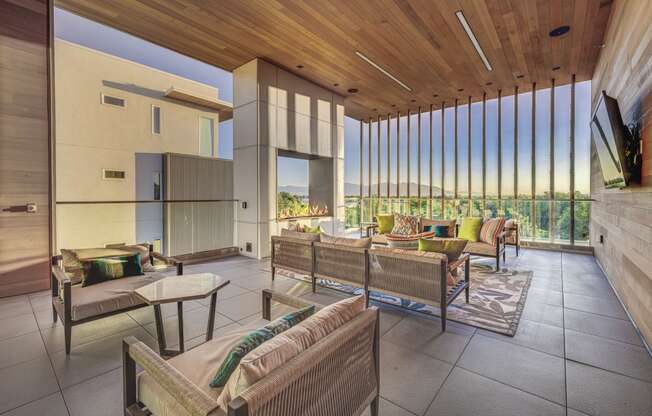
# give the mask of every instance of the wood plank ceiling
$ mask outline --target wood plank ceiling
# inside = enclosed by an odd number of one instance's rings
[[[452,104],[456,98],[479,100],[485,92],[489,98],[496,96],[499,88],[507,96],[517,84],[522,92],[531,89],[532,81],[545,88],[554,77],[557,85],[567,84],[574,73],[578,81],[590,79],[599,54],[612,0],[314,0],[224,0],[217,2],[191,0],[56,0],[56,6],[123,31],[229,71],[256,57],[263,58],[346,97],[346,114],[359,119],[431,105]],[[462,10],[494,70],[488,72],[455,15]],[[411,88],[409,92],[357,56],[355,51],[360,51]],[[558,38],[549,38],[550,29],[569,24],[570,32]],[[353,88],[359,90],[354,95],[346,91]]]

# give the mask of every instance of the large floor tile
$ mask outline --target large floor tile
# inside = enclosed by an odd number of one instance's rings
[[[403,311],[398,308],[383,304],[373,303],[372,304],[380,309],[380,334],[381,336],[385,334],[390,330],[404,318],[409,314]]]
[[[36,296],[29,296],[29,301],[33,311],[47,310],[52,310],[52,294],[48,291],[45,293],[40,293]]]
[[[121,415],[123,412],[122,368],[117,369],[103,374],[70,387],[63,390],[63,394],[71,416],[104,416]]]
[[[57,392],[53,394],[34,401],[17,408],[7,413],[3,413],[3,416],[51,416],[69,416],[69,415],[66,405],[60,392]]]
[[[568,406],[590,415],[603,416],[649,416],[652,412],[652,384],[578,363],[567,362],[567,371]]]
[[[591,279],[593,281],[574,281],[570,279],[564,279],[564,293],[575,294],[600,298],[602,298],[617,302],[618,300],[612,288],[606,280]]]
[[[0,370],[0,413],[7,411],[57,392],[59,389],[50,361],[47,357],[42,357],[5,368]]]
[[[388,342],[381,341],[380,351],[381,357],[381,396],[414,413],[419,415],[423,415],[452,368],[451,365],[422,354],[416,353],[407,349]]]
[[[596,314],[627,320],[628,318],[620,303],[616,300],[612,300],[588,296],[568,293],[564,293],[564,307]]]
[[[543,352],[561,357],[564,357],[564,333],[562,328],[555,326],[535,322],[522,319],[519,324],[516,334],[512,337],[499,334],[484,330],[478,330],[482,335],[494,338],[503,341],[531,348]]]
[[[217,302],[236,296],[249,292],[249,290],[234,284],[228,284],[228,285],[219,290],[217,296]],[[200,304],[208,307],[210,304],[211,297],[206,298],[195,301]]]
[[[110,336],[134,328],[138,327],[138,323],[132,319],[126,314],[120,314],[100,319],[72,327],[71,345],[75,347],[91,341]],[[50,353],[54,353],[60,351],[65,350],[65,335],[63,326],[58,325],[53,327],[45,329],[41,331],[45,341],[45,346]]]
[[[386,400],[381,397],[379,405],[379,416],[413,416],[414,414]],[[361,416],[372,416],[369,408]]]
[[[545,324],[563,328],[563,323],[564,309],[560,306],[549,305],[542,303],[534,302],[527,300],[521,316],[521,319]]]
[[[0,368],[4,368],[37,358],[46,356],[46,351],[40,333],[36,332],[0,341]]]
[[[19,315],[31,313],[32,311],[31,305],[29,299],[26,295],[19,295],[21,296],[16,296],[4,298],[0,298],[0,320],[2,320]]]
[[[474,415],[491,416],[565,416],[565,408],[559,405],[498,382],[489,379],[457,367],[451,373],[427,412],[427,416],[470,416]]]
[[[217,310],[220,314],[224,315],[234,321],[240,320],[244,318],[260,312],[262,309],[262,295],[259,293],[250,292],[237,296],[233,297],[217,303]]]
[[[541,303],[554,306],[563,306],[563,299],[562,292],[557,291],[553,290],[546,290],[532,287],[528,290],[526,302],[530,302]]]
[[[51,355],[54,368],[61,387],[65,388],[118,368],[122,366],[122,342],[125,337],[132,336],[145,343],[156,351],[158,347],[154,338],[143,329],[139,327],[128,331],[87,343],[72,349],[71,354],[67,356],[64,350]]]
[[[590,335],[566,329],[566,358],[583,363],[647,381],[652,383],[652,358],[645,348],[637,346]]]
[[[209,309],[205,307],[201,307],[188,312],[184,312],[183,317],[184,340],[191,339],[206,334],[209,314]],[[178,346],[179,342],[178,331],[178,316],[174,315],[163,319],[166,342],[169,347]],[[214,328],[219,328],[235,322],[221,314],[216,312],[214,323]],[[149,332],[152,337],[157,338],[157,330],[155,321],[143,327]]]
[[[459,361],[458,366],[560,404],[565,406],[564,373],[564,359],[523,347],[480,335],[475,335],[467,347]]]
[[[571,309],[566,309],[564,314],[565,328],[572,330],[636,345],[643,346],[641,339],[633,325],[630,321],[623,320]]]
[[[447,362],[451,364],[455,364],[475,331],[472,328],[450,322],[448,323],[446,332],[441,332],[441,320],[418,317],[411,315],[403,319],[383,336],[383,340],[388,341],[409,349]]]
[[[32,310],[28,313],[14,316],[0,320],[0,340],[2,340],[38,331],[38,326]]]

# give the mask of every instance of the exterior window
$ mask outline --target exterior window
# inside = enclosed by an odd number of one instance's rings
[[[152,109],[152,115],[151,113],[152,121],[152,133],[157,135],[161,134],[161,108],[158,106],[154,106],[153,104]]]
[[[104,94],[101,94],[101,103],[103,104],[112,106],[117,107],[122,107],[122,108],[126,107],[126,100],[122,98],[117,97]]]
[[[202,156],[213,157],[217,157],[217,146],[215,142],[215,138],[214,119],[205,117],[200,117],[200,133],[199,154]]]

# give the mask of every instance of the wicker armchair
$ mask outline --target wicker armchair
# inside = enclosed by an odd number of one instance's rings
[[[272,280],[275,278],[276,268],[280,268],[299,273],[304,273],[313,276],[313,248],[312,250],[313,241],[308,239],[301,239],[284,236],[271,236],[271,258]]]
[[[62,256],[58,255],[51,258],[51,280],[53,321],[57,322],[57,317],[61,319],[64,329],[65,346],[66,354],[70,354],[72,333],[72,327],[78,325],[127,311],[146,306],[132,291],[138,288],[164,276],[160,272],[147,272],[141,276],[136,276],[113,280],[85,287],[80,284],[74,284],[64,270]],[[166,265],[176,267],[177,275],[183,275],[183,263],[173,258],[164,256],[153,251],[153,246],[148,246],[150,260],[153,265],[155,259],[164,262]]]
[[[125,415],[139,416],[151,414],[148,409],[157,405],[140,396],[137,379],[145,374],[157,385],[162,396],[174,410],[173,415],[186,416],[315,415],[361,415],[369,405],[372,416],[378,415],[379,395],[379,311],[375,308],[369,308],[251,386],[240,395],[229,402],[227,409],[220,408],[216,400],[205,390],[211,388],[193,383],[187,375],[174,366],[177,357],[170,361],[165,361],[143,343],[132,337],[125,339],[123,344],[124,398]],[[308,305],[303,300],[265,290],[263,294],[263,317],[269,320],[271,301],[277,301],[297,307]],[[201,354],[193,354],[195,349],[178,356],[198,366],[202,365]],[[136,375],[136,364],[145,370],[140,375]],[[210,341],[219,349],[220,338]]]

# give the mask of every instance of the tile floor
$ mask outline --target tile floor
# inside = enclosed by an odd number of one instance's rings
[[[417,415],[652,415],[652,360],[593,258],[588,256],[524,249],[518,258],[510,251],[507,267],[534,271],[534,276],[518,332],[513,338],[450,322],[447,333],[441,333],[438,319],[381,305],[381,415]],[[144,308],[73,328],[73,349],[70,356],[65,356],[61,324],[53,324],[48,292],[34,295],[0,299],[0,413],[4,416],[31,415],[70,416],[122,415],[121,340],[132,334],[156,349],[153,308]],[[186,267],[186,272],[213,271],[231,279],[231,284],[219,294],[215,330],[216,336],[250,322],[260,320],[261,302],[260,289],[271,286],[268,263],[241,258],[233,258],[225,261]],[[185,303],[185,333],[187,348],[203,342],[208,312],[207,301]],[[176,307],[164,307],[166,332],[170,345],[176,342]],[[344,295],[320,288],[316,295],[302,289],[305,297],[324,304],[338,300]],[[279,277],[274,284],[276,290],[292,291],[305,284]]]

